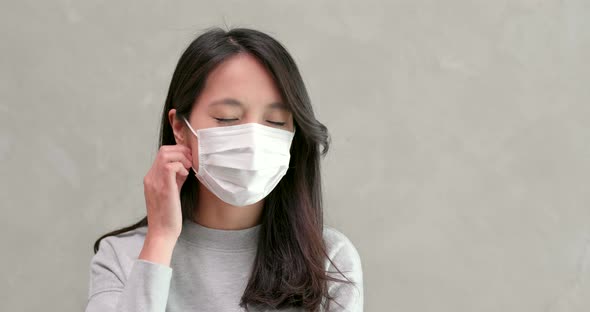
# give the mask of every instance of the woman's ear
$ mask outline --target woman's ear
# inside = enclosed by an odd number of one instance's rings
[[[169,121],[173,131],[176,144],[182,144],[186,145],[184,133],[184,122],[183,122],[179,115],[177,119],[176,113],[176,109],[171,109],[168,114]]]

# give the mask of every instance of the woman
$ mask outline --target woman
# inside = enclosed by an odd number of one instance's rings
[[[89,297],[86,311],[269,311],[281,309],[289,311],[363,311],[363,283],[360,257],[353,244],[344,234],[323,224],[320,170],[320,156],[325,156],[329,145],[327,128],[315,118],[307,92],[296,64],[283,46],[267,34],[247,28],[236,28],[228,31],[212,27],[194,40],[183,53],[173,75],[162,116],[160,132],[160,146],[156,159],[143,180],[147,215],[136,224],[105,234],[96,241],[90,267]]]

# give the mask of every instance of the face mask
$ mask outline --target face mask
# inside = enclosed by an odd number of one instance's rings
[[[235,206],[243,206],[255,203],[262,199],[272,191],[286,173],[290,158],[290,147],[295,131],[292,132],[267,126],[257,123],[251,123],[228,126],[223,126],[200,129],[195,132],[187,120],[183,117],[189,128],[198,139],[198,152],[199,166],[198,170],[193,169],[198,180],[219,198],[225,202]]]

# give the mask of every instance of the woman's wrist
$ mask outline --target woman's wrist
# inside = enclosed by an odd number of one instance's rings
[[[168,266],[170,266],[171,259],[174,247],[176,244],[177,238],[151,233],[148,231],[145,238],[143,247],[138,258],[141,259],[161,264]]]

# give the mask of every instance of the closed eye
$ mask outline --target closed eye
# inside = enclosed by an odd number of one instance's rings
[[[221,118],[214,118],[218,121],[223,123],[226,122],[231,122],[239,120],[238,118],[227,119]],[[280,126],[283,126],[287,123],[285,122],[277,122],[268,120],[266,121],[272,124]]]
[[[276,122],[267,120],[269,123],[274,124],[279,126],[283,126],[287,123],[285,122]]]
[[[216,118],[215,119],[221,122],[229,122],[239,120],[236,118],[230,119]]]

